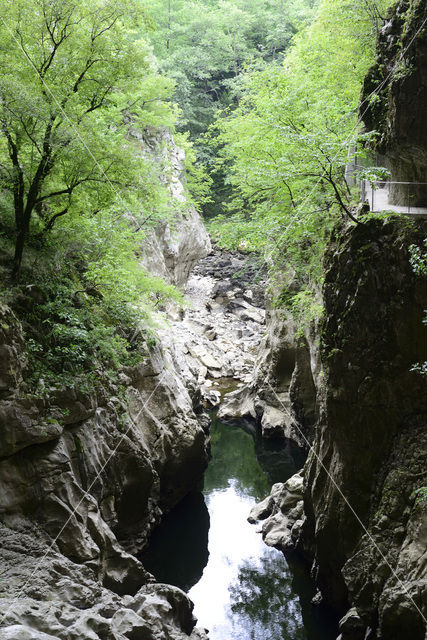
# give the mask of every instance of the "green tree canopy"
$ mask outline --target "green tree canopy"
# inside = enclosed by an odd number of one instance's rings
[[[320,278],[321,266],[320,258],[332,225],[343,211],[351,216],[351,192],[345,176],[345,169],[349,159],[361,140],[361,129],[357,120],[361,86],[366,73],[374,59],[377,30],[391,0],[367,1],[321,0],[315,20],[298,34],[282,64],[270,64],[260,71],[249,72],[244,79],[243,96],[237,109],[219,119],[216,126],[222,146],[222,155],[235,196],[231,206],[232,218],[220,218],[213,227],[225,243],[274,254],[273,262],[278,262],[310,287]]]
[[[219,208],[228,195],[224,185],[224,172],[217,172],[215,165],[216,149],[206,144],[203,135],[222,108],[235,108],[241,95],[240,76],[248,65],[259,67],[274,60],[280,60],[300,27],[313,13],[317,0],[151,0],[149,12],[155,22],[155,29],[151,37],[156,55],[160,61],[160,69],[177,84],[174,95],[182,113],[177,126],[182,130],[188,130],[197,150],[199,160],[213,176],[213,197],[217,204],[204,209],[207,214]]]
[[[148,46],[137,36],[149,23],[138,0],[98,0],[88,3],[77,0],[15,0],[3,3],[0,27],[0,64],[2,71],[0,82],[0,184],[3,195],[9,194],[13,201],[16,237],[14,272],[19,272],[24,247],[32,222],[44,233],[49,232],[61,216],[93,216],[115,204],[116,212],[133,217],[144,208],[144,216],[154,208],[159,189],[159,182],[147,158],[139,152],[129,133],[130,122],[142,131],[145,127],[171,124],[174,117],[168,101],[172,83],[153,72]]]

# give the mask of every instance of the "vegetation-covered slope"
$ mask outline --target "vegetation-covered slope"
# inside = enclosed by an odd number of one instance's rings
[[[239,108],[218,120],[217,127],[223,147],[222,155],[233,191],[229,214],[214,221],[212,230],[221,243],[256,250],[270,257],[279,268],[297,276],[301,290],[297,297],[285,294],[286,301],[297,308],[309,304],[309,295],[321,280],[323,252],[333,224],[342,215],[353,217],[352,207],[358,199],[346,179],[346,165],[366,140],[358,120],[360,92],[366,72],[374,59],[377,33],[383,22],[382,17],[392,1],[386,0],[374,3],[324,0],[319,4],[315,19],[296,36],[292,47],[281,64],[269,64],[263,70],[247,72]]]
[[[1,302],[11,305],[24,324],[28,354],[27,381],[34,391],[54,383],[72,385],[78,379],[87,385],[100,367],[111,372],[121,365],[133,363],[146,334],[148,311],[179,294],[161,280],[151,277],[139,266],[141,251],[148,236],[159,220],[169,220],[173,212],[185,212],[185,204],[173,198],[167,183],[173,171],[170,159],[171,137],[160,133],[162,128],[173,129],[176,117],[171,99],[173,83],[157,73],[147,39],[148,18],[139,0],[85,3],[66,0],[58,2],[20,0],[3,6],[0,30],[0,238]]]

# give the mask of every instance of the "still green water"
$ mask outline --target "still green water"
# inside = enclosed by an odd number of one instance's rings
[[[166,517],[155,534],[149,549],[141,556],[145,566],[160,581],[176,585],[188,592],[195,605],[194,612],[200,626],[209,629],[210,640],[332,640],[336,637],[335,628],[316,612],[310,603],[313,592],[305,567],[294,559],[291,569],[282,553],[265,545],[255,526],[248,523],[247,518],[253,505],[268,494],[273,483],[285,481],[303,465],[304,458],[300,451],[288,442],[263,442],[249,424],[241,426],[224,424],[215,419],[211,429],[212,458],[205,475],[203,493],[193,492],[170,514]]]

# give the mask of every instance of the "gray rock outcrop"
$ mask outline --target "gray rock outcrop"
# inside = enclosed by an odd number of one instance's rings
[[[284,483],[276,483],[272,488],[270,495],[263,501],[255,506],[250,513],[248,521],[253,524],[263,520],[261,531],[265,543],[284,552],[294,548],[299,536],[304,517],[303,494],[303,470]]]
[[[35,397],[25,382],[25,344],[20,321],[8,307],[0,306],[0,640],[119,640],[143,638],[147,640],[202,640],[206,633],[196,629],[190,600],[178,588],[157,584],[133,554],[141,551],[162,514],[174,506],[199,481],[207,464],[206,420],[201,416],[197,400],[181,374],[178,354],[158,344],[142,353],[139,365],[122,368],[115,384],[100,371],[95,390],[45,388],[43,396]],[[209,238],[194,208],[183,205],[174,217],[177,231],[172,231],[173,222],[155,230],[145,266],[157,275],[167,274],[169,282],[182,286],[195,263],[210,250]],[[185,198],[181,180],[182,156],[170,140],[171,195]]]
[[[173,213],[170,219],[159,222],[143,247],[141,264],[149,273],[162,278],[167,282],[181,288],[185,285],[192,270],[199,260],[208,255],[211,250],[211,244],[209,236],[194,206],[188,202],[185,187],[185,153],[175,143],[171,134],[166,130],[161,132],[155,131],[148,137],[137,131],[132,131],[132,136],[148,147],[150,156],[157,156],[165,166],[165,183],[168,188],[172,201]]]
[[[117,396],[117,388],[101,388],[97,396],[71,390],[66,396],[53,390],[46,400],[20,396],[12,387],[7,399],[0,401],[2,421],[2,456],[0,460],[0,529],[2,574],[0,608],[0,638],[31,638],[42,632],[53,638],[112,638],[135,637],[138,629],[151,629],[149,638],[186,637],[188,622],[185,630],[165,631],[174,625],[174,607],[181,611],[176,620],[191,618],[191,603],[176,590],[149,585],[151,577],[130,552],[142,547],[162,511],[171,507],[189,491],[202,474],[207,462],[205,434],[193,411],[193,403],[168,354],[162,355],[157,347],[140,366],[127,369],[122,378],[126,392],[122,401]],[[118,597],[130,594],[125,603]],[[149,621],[157,616],[158,620],[154,626]]]
[[[257,355],[252,378],[246,386],[225,396],[219,412],[220,417],[231,420],[235,418],[253,418],[259,421],[263,436],[267,438],[287,438],[292,440],[298,445],[307,450],[313,437],[316,414],[316,389],[315,382],[320,370],[317,344],[308,331],[305,337],[296,335],[295,322],[287,311],[276,309],[268,309],[266,315],[266,333],[260,345]]]
[[[42,528],[22,522],[11,528],[2,525],[1,540],[2,593],[0,616],[0,640],[101,640],[123,640],[134,638],[182,640],[186,639],[199,640],[206,637],[203,632],[193,628],[195,622],[192,615],[192,605],[184,593],[174,587],[147,582],[141,567],[133,566],[134,584],[128,587],[132,595],[118,595],[116,591],[103,586],[89,561],[81,563],[68,559],[48,537]],[[130,562],[129,576],[133,572]],[[94,526],[101,524],[94,521]]]

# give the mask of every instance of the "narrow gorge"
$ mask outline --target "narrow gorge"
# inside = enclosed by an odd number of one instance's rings
[[[155,0],[149,8],[134,0],[95,0],[90,10],[79,0],[19,0],[0,14],[0,317],[0,640],[427,640],[427,218],[425,196],[427,181],[426,75],[427,9],[424,0],[315,1]],[[388,190],[380,212],[364,196]]]

